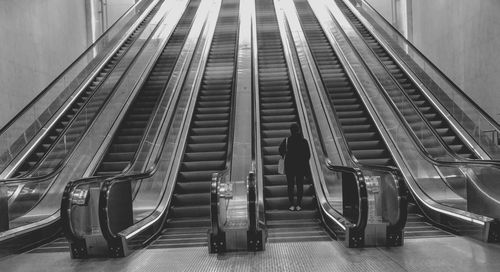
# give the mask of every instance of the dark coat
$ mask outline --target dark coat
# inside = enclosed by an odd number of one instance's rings
[[[288,138],[288,141],[286,145],[286,139],[281,142],[279,149],[280,155],[285,158],[285,174],[304,175],[308,174],[308,164],[310,157],[310,151],[308,143],[306,139],[299,135],[293,135]]]

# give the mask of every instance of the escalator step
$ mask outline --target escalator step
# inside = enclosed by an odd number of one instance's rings
[[[288,196],[287,191],[287,185],[269,186],[267,185],[264,189],[264,193],[266,197],[286,197]],[[314,195],[314,189],[312,185],[313,184],[305,184],[303,187],[304,192],[304,196],[310,196]]]
[[[207,188],[208,190],[204,192],[195,193],[183,194],[174,194],[174,200],[173,205],[176,207],[188,206],[199,205],[209,205],[210,203],[210,196],[209,192],[210,192],[209,188]]]
[[[121,161],[115,161],[111,162],[103,162],[100,166],[100,167],[102,170],[103,171],[109,171],[113,172],[117,171],[119,172],[123,169],[127,167],[129,163],[128,161],[123,162]]]
[[[210,224],[211,223],[209,219],[204,219],[197,217],[185,217],[181,218],[169,219],[168,223],[171,228],[168,228],[163,231],[162,234],[169,233],[196,233],[202,231],[204,235],[206,235],[206,231]]]
[[[266,197],[264,203],[266,210],[286,210],[289,208],[290,204],[288,198],[289,197]],[[303,210],[315,210],[316,208],[315,198],[311,197],[313,196],[308,196],[304,195],[302,201],[301,206]]]
[[[191,181],[187,182],[179,180],[176,184],[175,192],[179,194],[209,192],[211,184],[208,180],[200,181]]]
[[[213,127],[209,128],[197,127],[193,127],[191,130],[191,134],[192,136],[201,135],[216,135],[227,134],[227,127]]]
[[[292,212],[288,210],[266,210],[266,218],[271,224],[275,221],[283,221],[292,219],[295,220],[307,219],[311,220],[319,218],[319,212],[316,210],[302,210],[299,212]]]
[[[189,181],[211,181],[211,177],[214,172],[213,170],[210,170],[206,171],[192,171],[186,172],[188,171],[182,171],[180,172],[178,177],[178,181],[184,182]]]
[[[135,153],[133,152],[118,152],[116,153],[109,153],[105,156],[109,157],[107,159],[111,161],[127,161],[127,162],[133,157]]]
[[[212,170],[215,172],[219,169],[223,169],[225,165],[225,161],[192,161],[190,162],[183,162],[181,165],[181,171],[201,171]]]
[[[189,144],[186,150],[186,152],[207,152],[222,151],[226,149],[227,145],[227,143],[223,142],[219,142],[221,143],[207,143],[193,144]]]
[[[226,155],[226,152],[222,151],[216,151],[214,152],[188,152],[184,154],[184,160],[185,162],[196,161],[205,161],[224,160]]]
[[[194,135],[189,137],[189,143],[203,144],[204,143],[216,143],[225,142],[227,139],[227,135]]]
[[[210,207],[208,202],[206,205],[188,206],[183,206],[179,207],[173,206],[170,208],[171,216],[175,218],[196,217],[202,217],[208,218],[210,214]]]

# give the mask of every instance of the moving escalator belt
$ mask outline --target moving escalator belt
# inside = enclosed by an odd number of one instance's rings
[[[151,247],[174,247],[201,246],[207,244],[207,231],[210,224],[210,187],[212,173],[223,170],[226,166],[229,133],[232,108],[232,102],[237,54],[239,0],[223,0],[202,80],[189,130],[185,149],[176,183],[165,229],[160,237]]]
[[[159,102],[172,73],[185,41],[187,37],[200,2],[199,0],[194,0],[189,3],[187,8],[184,12],[179,22],[140,90],[129,107],[118,129],[114,135],[112,141],[94,175],[115,175],[123,171],[133,159],[141,143],[150,119]]]
[[[19,177],[27,174],[37,167],[36,176],[40,176],[52,172],[57,165],[69,154],[68,150],[71,150],[81,138],[83,134],[88,128],[97,114],[110,96],[110,93],[99,92],[101,85],[110,74],[134,42],[139,36],[156,13],[160,7],[162,2],[159,2],[149,13],[125,41],[115,53],[80,94],[50,129],[46,135],[31,152],[13,174],[13,177]],[[57,144],[62,136],[65,144]],[[78,118],[79,114],[84,114],[85,118]]]
[[[287,192],[287,182],[284,175],[279,175],[277,171],[277,165],[280,157],[278,148],[282,140],[290,134],[289,128],[292,123],[299,123],[296,105],[288,72],[275,11],[272,1],[257,1],[256,6],[257,39],[258,49],[258,71],[260,104],[261,148],[263,156],[264,192],[266,222],[269,232],[269,242],[285,242],[323,240],[329,240],[330,238],[321,225],[319,214],[315,198],[315,192],[310,179],[306,178],[304,182],[304,195],[302,201],[302,211],[288,211],[289,204]]]
[[[395,164],[379,132],[353,84],[347,74],[341,62],[330,44],[312,10],[307,1],[303,0],[295,0],[296,5],[301,23],[303,29],[313,56],[317,65],[324,86],[330,100],[330,102],[340,122],[341,128],[349,146],[357,160],[364,164],[394,166]]]
[[[358,31],[368,46],[372,49],[376,56],[403,88],[403,90],[413,102],[439,135],[450,148],[452,150],[460,156],[476,160],[476,156],[455,132],[449,123],[427,98],[406,73],[388,53],[385,49],[355,15],[343,2],[343,0],[335,0],[341,10],[352,24]],[[415,120],[419,120],[418,116],[410,116],[404,115],[410,125]],[[390,96],[398,97],[399,93],[389,93]]]

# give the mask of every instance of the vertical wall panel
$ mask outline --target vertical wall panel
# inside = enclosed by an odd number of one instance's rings
[[[93,41],[93,36],[98,37],[102,31],[102,24],[100,12],[103,2],[106,6],[108,27],[112,25],[124,12],[134,4],[134,0],[0,0],[0,101],[1,105],[0,114],[0,128],[16,114],[82,53]]]
[[[50,0],[18,0],[14,1],[0,1],[0,100],[2,105],[0,117],[0,128],[10,119],[47,85],[87,47],[85,16],[85,6],[84,1]]]

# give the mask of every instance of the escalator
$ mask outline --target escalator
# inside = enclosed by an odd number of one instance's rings
[[[210,187],[212,174],[226,168],[229,134],[232,133],[230,126],[231,122],[235,73],[236,62],[237,58],[239,1],[233,0],[223,0],[221,7],[202,80],[190,125],[185,148],[175,186],[165,228],[158,239],[149,248],[207,246],[207,231],[210,225]]]
[[[170,38],[149,74],[145,82],[129,107],[107,150],[107,151],[93,175],[115,175],[120,173],[132,162],[137,151],[141,143],[150,119],[165,89],[184,44],[187,37],[200,2],[199,0],[192,0],[177,25]]]
[[[371,116],[346,71],[338,56],[333,49],[321,27],[310,6],[306,0],[294,0],[302,27],[322,81],[333,109],[338,119],[346,141],[354,156],[361,164],[370,165],[377,165],[397,167]],[[420,237],[439,237],[449,235],[448,233],[434,227],[427,222],[418,212],[418,208],[413,205],[408,216],[409,220],[405,232],[405,238]]]
[[[306,178],[304,182],[304,192],[301,211],[288,211],[289,203],[287,195],[287,184],[285,176],[277,174],[277,165],[280,157],[278,148],[283,139],[290,135],[289,127],[293,123],[299,124],[299,120],[280,35],[278,23],[274,7],[272,1],[257,1],[256,6],[257,40],[258,50],[258,71],[260,106],[261,149],[263,156],[264,194],[264,202],[266,222],[268,228],[269,242],[319,241],[331,239],[323,227],[320,218],[320,214],[316,204],[315,191],[310,179]]]
[[[381,62],[399,85],[401,89],[422,114],[422,115],[453,152],[462,157],[470,159],[478,159],[474,153],[462,140],[457,134],[445,117],[441,114],[416,85],[409,76],[397,63],[377,40],[342,0],[335,0],[340,9],[358,32],[375,55]],[[414,113],[410,115],[403,112],[408,123],[413,126],[419,126],[415,123],[420,118]],[[388,90],[390,97],[401,97],[402,93],[398,90]]]
[[[328,41],[312,11],[307,1],[297,0],[295,2],[304,32],[324,85],[332,106],[340,122],[343,133],[353,154],[360,163],[365,164],[391,166],[395,166],[393,159],[372,119],[360,97],[356,89],[349,78],[341,62]]]
[[[100,88],[103,83],[123,57],[134,42],[138,38],[160,7],[163,2],[159,2],[149,13],[96,75],[49,130],[49,131],[14,172],[13,177],[18,177],[27,175],[36,168],[35,173],[31,173],[31,176],[40,176],[50,174],[70,152],[76,145],[108,99],[112,93],[103,91]]]

